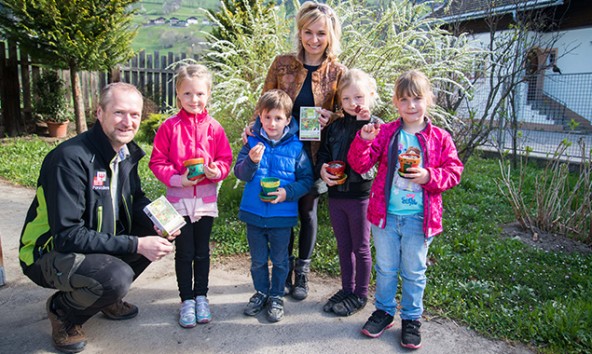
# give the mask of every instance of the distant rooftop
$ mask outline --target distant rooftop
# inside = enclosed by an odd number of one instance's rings
[[[436,9],[430,17],[438,18],[448,23],[453,22],[472,20],[491,16],[492,14],[499,15],[503,15],[517,11],[525,11],[554,6],[563,5],[565,0],[446,0],[443,5]]]

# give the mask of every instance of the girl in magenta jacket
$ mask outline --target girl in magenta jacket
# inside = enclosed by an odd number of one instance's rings
[[[352,143],[348,153],[348,162],[357,173],[365,173],[378,162],[378,172],[371,189],[368,211],[368,219],[372,224],[372,231],[376,252],[376,309],[362,329],[363,334],[375,338],[393,325],[394,316],[398,305],[395,298],[400,274],[402,281],[402,290],[400,315],[402,320],[401,346],[414,349],[421,347],[420,321],[423,311],[423,295],[426,283],[426,261],[429,246],[434,236],[442,232],[442,192],[459,184],[463,167],[451,137],[446,131],[433,125],[426,115],[428,107],[433,104],[433,95],[430,82],[422,72],[411,70],[402,75],[396,80],[393,103],[401,116],[400,120],[379,126],[368,124],[361,129]],[[400,157],[407,158],[400,162]]]
[[[204,65],[184,65],[178,69],[176,83],[177,105],[180,109],[177,114],[167,119],[158,130],[156,134],[149,166],[154,174],[167,188],[167,198],[184,218],[187,223],[181,230],[181,235],[176,238],[175,267],[181,303],[179,323],[184,328],[194,327],[198,323],[207,323],[212,319],[207,298],[210,263],[209,241],[213,223],[213,218],[218,216],[217,201],[218,183],[228,176],[232,162],[232,151],[223,127],[207,113],[206,106],[211,93],[212,75]]]

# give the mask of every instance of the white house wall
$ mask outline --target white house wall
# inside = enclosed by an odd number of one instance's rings
[[[562,71],[561,75],[553,72],[550,67],[545,71],[544,86],[544,91],[565,104],[570,109],[592,122],[592,106],[589,102],[592,95],[592,40],[592,28],[562,31],[555,40],[554,49],[557,49],[557,65]],[[518,87],[517,108],[519,121],[526,122],[534,122],[542,124],[554,124],[554,122],[545,120],[542,116],[537,114],[526,102],[526,82]],[[484,110],[484,101],[489,91],[488,81],[482,80],[474,85],[475,96],[468,106],[458,110],[459,117],[468,117],[469,109],[475,113],[477,117],[482,117]],[[480,43],[485,47],[489,44],[489,33],[473,34],[474,43]],[[541,43],[550,43],[558,33],[542,34]]]
[[[563,74],[569,74],[592,73],[592,28],[585,28],[559,32],[560,34],[555,46],[558,52],[557,66],[560,68]],[[546,34],[544,40],[556,34]]]

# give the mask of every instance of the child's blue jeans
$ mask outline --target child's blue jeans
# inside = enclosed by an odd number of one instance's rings
[[[425,273],[427,268],[426,261],[429,246],[433,238],[426,238],[423,229],[423,214],[405,215],[396,215],[388,214],[384,230],[372,224],[372,231],[376,253],[376,308],[395,316],[397,306],[396,297],[399,273],[402,280],[401,312],[400,317],[405,320],[415,320],[420,318],[423,312],[423,296],[426,283]]]
[[[255,290],[261,292],[270,296],[283,297],[284,293],[284,288],[289,269],[288,250],[288,245],[290,241],[291,228],[262,228],[247,223],[247,236],[251,258],[251,274],[254,284]],[[270,282],[268,259],[270,259],[273,265],[271,278]]]

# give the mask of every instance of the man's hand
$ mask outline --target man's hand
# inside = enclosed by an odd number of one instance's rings
[[[177,231],[165,237],[160,229],[155,225],[154,224],[154,229],[158,235],[165,238],[169,241],[171,242],[175,240],[181,233],[181,230],[177,230]]]
[[[173,251],[173,246],[171,242],[166,239],[159,236],[147,236],[145,237],[139,237],[138,240],[137,253],[142,255],[152,262],[160,260],[160,259]]]

